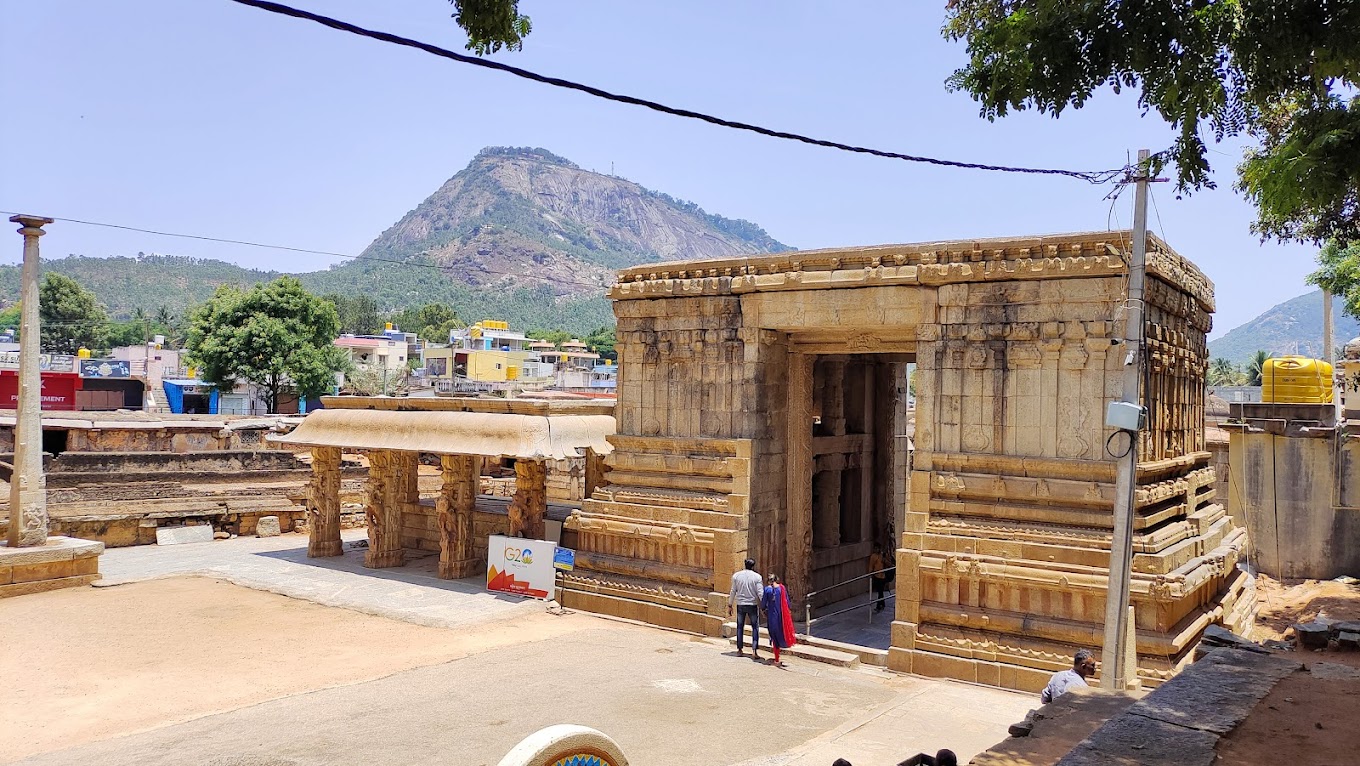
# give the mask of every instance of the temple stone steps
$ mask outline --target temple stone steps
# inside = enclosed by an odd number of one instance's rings
[[[814,637],[810,642],[800,635],[796,645],[780,652],[791,656],[841,667],[854,667],[860,665],[860,658],[858,654],[820,646]],[[728,622],[723,624],[723,635],[729,638],[729,645],[736,647],[736,622]],[[760,633],[762,640],[762,656],[771,657],[768,632],[765,628],[761,628]]]

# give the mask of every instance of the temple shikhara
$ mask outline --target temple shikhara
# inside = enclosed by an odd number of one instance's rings
[[[619,354],[618,395],[611,419],[607,404],[371,400],[331,403],[281,442],[314,448],[310,531],[314,556],[340,553],[338,475],[342,450],[368,454],[368,566],[397,566],[411,548],[440,553],[439,576],[465,578],[485,566],[485,534],[542,536],[546,517],[563,521],[561,544],[576,550],[575,570],[562,576],[562,604],[711,635],[722,632],[730,577],[748,556],[786,582],[798,616],[849,596],[877,547],[896,560],[895,614],[886,664],[895,670],[1036,691],[1080,649],[1101,646],[1111,542],[1116,456],[1128,440],[1103,424],[1106,404],[1121,395],[1129,232],[1094,233],[867,247],[643,266],[622,271],[613,290]],[[1139,681],[1155,686],[1175,673],[1209,624],[1245,631],[1254,617],[1251,579],[1236,567],[1247,537],[1224,511],[1204,441],[1206,338],[1214,307],[1212,285],[1199,270],[1155,237],[1149,237],[1146,312],[1149,363],[1143,394],[1150,416],[1139,446],[1132,587]],[[515,468],[515,493],[499,511],[477,497],[486,461]],[[417,477],[421,454],[441,456],[437,497],[421,500]]]

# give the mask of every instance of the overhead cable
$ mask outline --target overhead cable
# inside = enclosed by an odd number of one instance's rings
[[[752,132],[766,136],[844,151],[939,166],[999,172],[1072,177],[1095,184],[1104,184],[1124,174],[1127,168],[1092,171],[1007,166],[951,160],[894,152],[821,139],[722,118],[686,109],[669,106],[642,98],[609,92],[596,87],[542,74],[496,61],[459,53],[427,43],[389,33],[369,29],[336,19],[267,0],[229,0],[236,3],[273,13],[313,22],[344,32],[392,44],[416,49],[443,58],[504,73],[556,87],[574,90],[607,100],[642,107],[670,115],[697,120],[727,128]]]

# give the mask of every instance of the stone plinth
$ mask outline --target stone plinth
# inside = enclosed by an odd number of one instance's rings
[[[97,561],[104,550],[104,543],[51,535],[43,546],[12,548],[0,543],[0,598],[35,593],[88,584],[100,578]]]

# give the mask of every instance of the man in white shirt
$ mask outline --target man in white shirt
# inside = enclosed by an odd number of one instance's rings
[[[1041,702],[1045,704],[1049,703],[1061,696],[1074,687],[1081,686],[1087,686],[1086,679],[1094,675],[1096,671],[1096,662],[1091,651],[1083,649],[1078,651],[1075,655],[1072,669],[1055,673],[1041,693]]]
[[[739,657],[744,654],[743,642],[746,622],[749,618],[751,624],[753,657],[759,660],[759,606],[764,585],[763,576],[754,571],[756,560],[748,558],[744,561],[745,570],[732,575],[728,615],[731,616],[735,605],[738,624],[737,640]]]

